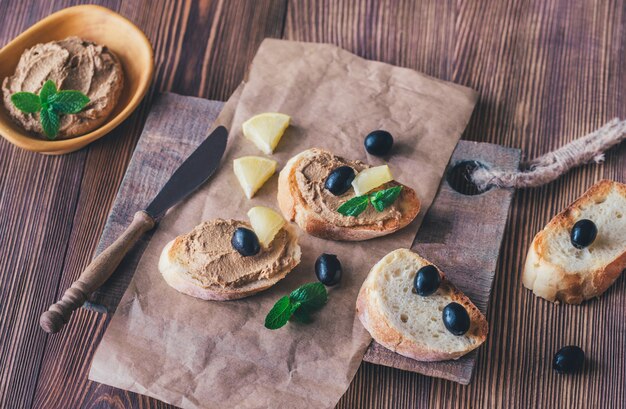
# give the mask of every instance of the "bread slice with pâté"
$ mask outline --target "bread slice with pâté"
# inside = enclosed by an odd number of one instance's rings
[[[199,224],[189,233],[179,236],[164,247],[159,262],[159,269],[167,284],[182,293],[205,300],[232,300],[246,297],[269,288],[282,279],[299,264],[301,255],[296,229],[288,223],[283,225],[267,246],[260,246],[260,250],[256,255],[243,256],[233,246],[231,240],[236,228],[252,229],[250,223],[229,219],[216,219]]]
[[[522,277],[523,285],[538,296],[553,302],[563,302],[571,304],[579,304],[588,299],[599,296],[607,290],[621,274],[626,267],[626,185],[611,180],[602,180],[594,185],[577,200],[551,220],[535,237],[529,249]],[[588,245],[577,248],[572,240],[572,229],[580,220],[590,220],[595,226],[595,239]]]
[[[486,339],[488,331],[488,324],[484,316],[472,302],[446,278],[444,274],[437,268],[441,280],[438,288],[430,295],[422,296],[415,291],[414,282],[418,270],[432,264],[411,250],[405,249],[398,249],[389,253],[374,265],[359,292],[356,304],[357,315],[374,340],[386,348],[404,356],[420,361],[436,361],[457,359],[480,346]],[[457,303],[465,309],[470,320],[468,329],[461,335],[454,335],[443,322],[443,310],[451,303]]]
[[[420,208],[420,202],[414,190],[393,180],[375,188],[369,194],[396,186],[402,186],[399,196],[392,204],[380,211],[370,205],[358,216],[343,215],[337,211],[340,206],[357,195],[352,188],[342,194],[336,196],[325,188],[325,181],[334,170],[342,166],[349,166],[356,174],[371,167],[363,162],[348,160],[322,149],[314,148],[302,152],[290,159],[279,174],[277,197],[280,209],[287,220],[294,221],[309,234],[326,239],[350,241],[366,240],[392,233],[408,225],[417,215]]]

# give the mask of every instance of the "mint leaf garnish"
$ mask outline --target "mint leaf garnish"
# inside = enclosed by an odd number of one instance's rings
[[[402,186],[397,186],[375,192],[372,196],[370,201],[373,206],[378,212],[382,212],[385,208],[391,205],[398,197],[402,189]]]
[[[54,95],[50,99],[50,105],[56,112],[64,114],[75,114],[81,111],[90,101],[90,99],[80,91],[68,90],[63,90]]]
[[[304,324],[308,324],[312,322],[313,322],[313,318],[311,317],[310,313],[301,308],[295,310],[291,318],[291,320]]]
[[[269,329],[277,329],[285,325],[291,317],[295,310],[301,305],[298,303],[292,303],[288,296],[284,296],[276,302],[276,303],[267,315],[265,321],[265,327]]]
[[[49,108],[40,112],[40,120],[44,131],[49,140],[53,140],[58,133],[60,124],[60,120],[58,114]]]
[[[396,186],[382,190],[369,194],[354,197],[341,205],[337,210],[341,214],[345,216],[357,216],[366,210],[368,204],[371,203],[374,208],[379,212],[381,212],[387,207],[391,205],[398,197],[402,189],[402,186]]]
[[[47,80],[43,85],[40,91],[39,96],[39,97],[41,104],[47,103],[51,97],[57,93],[57,88],[55,83],[51,80]]]
[[[34,113],[39,112],[41,108],[40,99],[36,94],[28,92],[19,92],[11,95],[11,100],[14,105],[21,111],[25,113]]]
[[[327,300],[327,292],[325,286],[320,282],[311,283],[305,284],[293,291],[289,296],[290,300],[293,302],[299,302],[302,308],[308,312],[316,311],[326,304]]]
[[[337,210],[340,213],[345,216],[357,216],[362,213],[366,209],[369,202],[369,195],[364,195],[360,196],[357,196],[347,201],[340,206]]]
[[[269,329],[277,329],[285,325],[292,316],[297,321],[304,323],[308,323],[312,321],[310,313],[319,310],[327,301],[328,297],[326,287],[321,283],[318,282],[314,283],[308,283],[303,285],[292,292],[289,296],[285,296],[279,299],[267,315],[265,319],[265,327]]]
[[[57,91],[56,83],[48,79],[43,85],[40,91],[39,95],[28,92],[19,92],[11,95],[11,101],[21,112],[34,114],[40,112],[40,121],[45,134],[51,140],[55,139],[58,133],[60,125],[60,121],[59,114],[75,114],[83,110],[86,105],[90,102],[90,99],[80,91],[70,90]]]

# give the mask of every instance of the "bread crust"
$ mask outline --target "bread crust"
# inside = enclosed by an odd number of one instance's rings
[[[301,249],[297,241],[297,233],[293,227],[288,224],[282,228],[286,229],[290,237],[288,253],[291,255],[291,262],[283,269],[278,272],[269,279],[263,279],[234,288],[223,288],[219,286],[201,287],[187,277],[188,276],[184,273],[185,267],[173,262],[177,249],[181,242],[180,236],[170,242],[164,247],[159,260],[159,269],[166,283],[181,293],[205,300],[224,301],[244,298],[255,294],[269,288],[281,280],[300,263],[301,255]]]
[[[413,221],[419,212],[421,204],[414,190],[409,187],[403,185],[400,206],[402,217],[398,220],[391,220],[382,226],[375,224],[355,226],[338,226],[321,217],[314,211],[310,207],[300,193],[297,183],[295,173],[299,162],[305,158],[313,157],[321,150],[314,148],[302,152],[289,160],[279,174],[277,196],[279,207],[287,220],[293,221],[309,234],[325,239],[341,241],[362,241],[390,234],[405,227]]]
[[[556,229],[569,229],[576,220],[575,213],[580,206],[607,196],[614,187],[622,195],[626,197],[626,185],[606,179],[600,181],[587,190],[582,196],[552,219],[534,238],[528,252],[522,276],[523,285],[534,292],[538,296],[552,302],[562,302],[570,304],[580,304],[584,301],[601,295],[610,287],[626,268],[626,250],[609,263],[584,274],[568,272],[563,266],[552,263],[544,256],[546,248],[549,244],[546,235],[548,231]]]
[[[450,302],[456,302],[464,306],[470,316],[471,322],[470,329],[465,335],[476,341],[466,349],[461,351],[451,351],[433,349],[412,340],[392,325],[379,306],[380,298],[376,296],[377,290],[373,287],[376,280],[377,268],[382,259],[372,269],[360,290],[357,298],[356,307],[357,315],[374,340],[386,348],[406,357],[427,362],[457,359],[480,346],[486,340],[488,332],[488,324],[485,317],[471,301],[447,279],[443,273],[440,288],[446,288]],[[407,249],[398,249],[393,252],[407,252],[422,261],[423,264],[432,264],[415,253]]]

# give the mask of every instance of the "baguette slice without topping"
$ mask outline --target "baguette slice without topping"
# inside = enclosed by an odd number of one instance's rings
[[[362,241],[390,234],[410,224],[415,218],[419,212],[421,204],[414,190],[409,187],[403,185],[403,190],[397,202],[401,216],[399,220],[394,220],[381,224],[376,223],[361,225],[338,225],[323,217],[306,201],[300,192],[296,178],[297,168],[301,160],[308,159],[315,159],[318,154],[331,154],[316,147],[302,152],[289,160],[279,174],[277,199],[280,209],[287,220],[296,222],[303,230],[314,236],[332,240],[347,241]]]
[[[417,271],[423,266],[433,264],[408,249],[398,249],[386,255],[372,268],[359,293],[356,306],[359,319],[375,340],[388,349],[407,357],[420,361],[436,361],[457,359],[478,347],[487,339],[488,324],[484,316],[473,303],[440,272],[442,279],[440,287],[434,294],[424,297],[413,292],[413,282]],[[471,319],[470,329],[463,335],[457,336],[448,331],[444,325],[442,318],[443,309],[452,301],[464,306]]]
[[[287,245],[290,262],[269,279],[262,279],[233,288],[216,286],[203,287],[188,276],[187,272],[188,268],[178,255],[186,245],[184,236],[180,236],[170,242],[164,247],[159,260],[159,269],[167,284],[180,292],[200,299],[221,301],[238,299],[247,297],[269,288],[282,279],[299,264],[301,257],[301,249],[298,243],[298,236],[293,226],[287,224],[283,227],[289,235],[289,241]],[[231,240],[231,237],[219,237],[214,240]]]
[[[602,180],[593,186],[571,205],[552,219],[545,228],[536,235],[529,249],[522,278],[524,286],[539,296],[553,302],[561,301],[572,304],[579,304],[588,299],[599,296],[617,279],[626,267],[626,185],[608,180]],[[580,219],[589,219],[595,223],[598,231],[595,241],[587,248],[577,249],[571,244],[570,237],[572,226]]]

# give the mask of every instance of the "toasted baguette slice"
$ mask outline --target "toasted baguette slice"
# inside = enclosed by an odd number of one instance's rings
[[[418,215],[420,208],[420,202],[414,190],[404,185],[401,194],[394,204],[400,213],[400,218],[387,220],[382,223],[361,224],[356,223],[356,219],[364,216],[344,216],[338,213],[332,215],[341,222],[334,221],[323,215],[317,210],[304,198],[300,190],[297,179],[298,167],[303,160],[314,160],[321,155],[330,155],[342,164],[347,164],[353,167],[370,167],[358,161],[348,161],[321,149],[313,148],[300,153],[289,160],[279,174],[277,195],[279,206],[285,218],[290,221],[294,221],[304,230],[311,235],[327,239],[345,241],[360,241],[390,234],[408,225]],[[354,196],[354,191],[350,189],[350,194],[346,194],[345,202]],[[387,187],[400,184],[392,181]],[[323,184],[325,180],[314,181]]]
[[[436,361],[457,359],[478,347],[487,339],[488,324],[484,316],[470,300],[450,283],[440,271],[442,281],[438,290],[433,294],[423,297],[414,292],[413,283],[417,271],[423,266],[433,264],[408,249],[398,249],[386,255],[372,268],[359,293],[356,306],[358,316],[364,326],[378,343],[391,350],[404,356],[421,361]],[[470,328],[464,335],[456,336],[447,330],[442,319],[443,308],[451,302],[455,302],[464,306],[470,316],[471,322]]]
[[[269,278],[261,279],[238,286],[225,287],[217,285],[205,286],[189,274],[189,267],[186,259],[180,255],[184,248],[188,245],[186,235],[180,236],[166,245],[161,254],[159,262],[159,269],[166,282],[173,288],[182,293],[205,300],[215,300],[220,301],[244,298],[269,288],[281,280],[294,268],[299,264],[301,257],[301,249],[298,244],[297,233],[292,225],[287,224],[282,228],[288,233],[288,241],[282,267]],[[226,240],[230,242],[231,236],[226,237],[215,237],[214,240]],[[240,223],[249,228],[248,224]]]
[[[626,268],[626,185],[608,180],[602,180],[593,186],[571,205],[552,219],[545,228],[536,235],[529,249],[522,277],[523,285],[539,296],[553,302],[561,301],[571,304],[579,304],[588,299],[599,296],[607,290]],[[596,239],[590,246],[579,250],[571,244],[570,236],[573,225],[580,219],[588,219],[594,222],[598,230]]]

